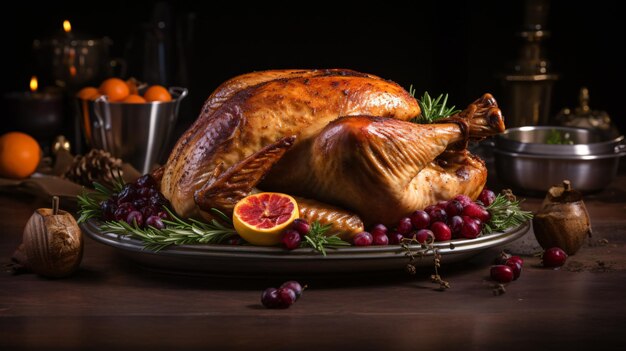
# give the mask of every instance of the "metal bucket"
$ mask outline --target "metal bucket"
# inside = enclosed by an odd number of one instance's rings
[[[104,95],[94,101],[78,100],[80,119],[85,138],[90,147],[106,150],[123,161],[129,163],[143,174],[148,173],[158,166],[159,161],[167,150],[173,130],[175,126],[181,101],[188,93],[188,89],[173,86],[169,90],[173,100],[169,102],[152,102],[139,104],[112,102],[107,101]]]

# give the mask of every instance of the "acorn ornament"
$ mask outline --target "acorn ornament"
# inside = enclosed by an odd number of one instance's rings
[[[83,250],[83,239],[81,231],[74,217],[68,212],[58,209],[59,198],[54,195],[52,208],[40,208],[35,211],[26,224],[23,233],[23,241],[13,255],[14,267],[16,271],[24,270],[33,272],[45,277],[55,278],[66,277],[76,271],[81,262]]]
[[[569,255],[573,255],[580,249],[586,238],[591,236],[592,232],[589,215],[583,201],[581,193],[573,189],[569,180],[564,180],[562,185],[551,187],[548,192],[542,204],[541,209],[533,216],[533,229],[537,240],[544,249],[548,249],[552,247],[558,247],[562,249]]]

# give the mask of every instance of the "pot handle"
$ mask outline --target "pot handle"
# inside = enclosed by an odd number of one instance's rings
[[[626,144],[622,143],[621,143],[615,146],[615,152],[619,157],[623,157],[626,156]]]
[[[100,134],[102,145],[101,147],[106,151],[112,152],[110,148],[109,150],[108,136],[111,129],[111,122],[110,111],[107,106],[108,100],[104,94],[94,101],[94,114],[96,118],[95,124],[93,122],[94,131],[97,130]]]

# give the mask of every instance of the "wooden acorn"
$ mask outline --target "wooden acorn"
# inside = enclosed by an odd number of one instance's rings
[[[546,249],[553,247],[559,247],[565,251],[568,255],[573,255],[578,251],[584,242],[585,238],[590,237],[592,233],[589,216],[580,192],[574,190],[569,180],[564,180],[561,186],[555,186],[550,188],[542,204],[542,208],[534,215],[533,222],[533,229],[537,240],[542,247]]]
[[[16,269],[31,271],[45,277],[58,278],[70,275],[78,268],[82,258],[83,248],[83,240],[81,231],[74,217],[68,212],[58,209],[59,198],[54,195],[52,208],[40,208],[35,211],[26,224],[23,233],[23,241],[13,255],[13,260],[17,265]]]

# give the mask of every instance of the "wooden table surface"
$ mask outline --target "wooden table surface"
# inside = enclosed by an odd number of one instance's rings
[[[430,269],[422,270],[412,277],[401,270],[374,274],[347,274],[319,277],[297,277],[309,286],[300,300],[286,310],[264,309],[259,302],[262,289],[280,284],[285,277],[194,277],[153,272],[141,268],[120,255],[115,249],[87,238],[81,269],[70,278],[52,280],[29,274],[13,275],[7,272],[0,273],[0,350],[32,349],[107,350],[255,349],[276,350],[545,350],[624,350],[626,322],[626,174],[620,170],[620,176],[603,193],[585,196],[595,234],[577,254],[569,258],[566,266],[556,270],[540,268],[540,259],[531,255],[539,250],[532,231],[507,248],[525,254],[525,264],[520,279],[507,285],[505,294],[497,296],[492,293],[493,283],[488,280],[489,265],[500,249],[489,249],[459,264],[444,266],[441,273],[451,284],[451,288],[441,293],[429,280]],[[50,206],[41,197],[4,189],[0,191],[0,260],[6,264],[20,242],[24,224],[36,208]],[[524,206],[532,211],[538,207],[541,198],[527,198]]]

